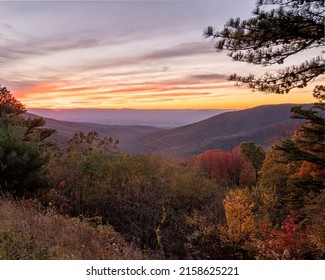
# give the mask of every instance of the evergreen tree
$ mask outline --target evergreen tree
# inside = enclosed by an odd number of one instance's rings
[[[48,146],[52,144],[47,139],[54,133],[53,129],[44,128],[45,122],[41,117],[24,119],[25,108],[6,88],[0,86],[0,193],[10,193],[19,197],[27,195],[42,187],[46,186],[47,182],[47,173],[45,167],[49,158]]]
[[[204,36],[216,39],[216,49],[219,51],[226,49],[230,51],[229,56],[236,61],[244,62],[258,65],[267,66],[275,64],[282,64],[289,57],[303,51],[325,46],[324,29],[324,0],[259,0],[253,13],[254,17],[247,20],[242,20],[239,18],[229,20],[222,31],[215,31],[210,25],[204,32]],[[244,77],[234,74],[229,77],[230,80],[236,81],[247,85],[253,89],[265,92],[282,94],[287,93],[294,88],[301,88],[306,87],[308,83],[324,73],[325,59],[320,55],[313,58],[298,65],[291,66],[278,71],[277,74],[267,73],[260,77],[251,74]],[[265,10],[261,9],[264,5]]]
[[[19,115],[25,112],[26,111],[24,106],[14,97],[6,87],[1,87],[1,84],[0,87],[0,117],[2,117],[6,114],[11,116],[11,117],[15,115]]]
[[[292,108],[292,118],[299,119],[303,119],[307,122],[297,130],[295,135],[292,139],[284,141],[281,145],[277,145],[275,148],[283,153],[284,162],[288,163],[293,162],[299,164],[299,168],[292,180],[294,185],[302,188],[306,188],[310,191],[318,193],[322,189],[325,187],[325,176],[324,172],[325,160],[325,137],[324,133],[325,123],[324,115],[325,105],[325,87],[317,87],[313,95],[319,100],[312,108],[307,109],[301,106],[296,106]]]

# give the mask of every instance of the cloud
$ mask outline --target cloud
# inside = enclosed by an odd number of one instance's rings
[[[83,38],[71,39],[63,41],[58,42],[57,40],[53,41],[48,44],[42,44],[44,45],[39,47],[45,51],[53,52],[62,51],[77,49],[86,49],[99,46],[100,40],[95,38]]]
[[[10,30],[11,32],[13,30],[13,26],[7,23],[3,23],[2,26],[5,27],[5,28]]]
[[[226,80],[227,76],[228,75],[222,74],[214,73],[216,74],[203,74],[191,75],[190,74],[189,79],[200,81],[222,81]]]
[[[186,43],[178,45],[177,46],[152,52],[141,57],[141,59],[150,60],[155,59],[163,59],[179,57],[186,56],[190,56],[204,54],[211,52],[211,45],[206,43],[194,42],[190,42],[192,43]]]
[[[100,41],[95,38],[67,38],[67,36],[61,36],[63,37],[53,39],[45,38],[37,38],[39,39],[31,38],[25,39],[19,38],[21,39],[10,40],[7,44],[3,44],[0,54],[0,57],[7,59],[14,60],[18,60],[24,58],[28,58],[31,56],[46,56],[56,52],[58,52],[79,49],[87,49],[99,46]]]
[[[94,40],[94,47],[101,46],[100,49],[90,48],[89,49],[82,60],[72,60],[69,68],[76,72],[86,72],[101,71],[100,76],[124,76],[136,74],[146,74],[170,72],[171,66],[165,65],[170,62],[175,63],[177,58],[182,57],[195,57],[214,52],[213,47],[209,44],[197,42],[193,42],[174,46],[155,51],[148,51],[145,53],[139,49],[131,56],[121,52],[117,54],[108,52],[111,50],[116,50],[120,48],[119,46],[103,45],[103,42],[98,42],[97,46]],[[102,57],[98,59],[98,53],[102,53]],[[71,43],[71,46],[77,47],[79,45]],[[119,68],[121,73],[116,73]],[[107,72],[112,70],[112,73]],[[173,59],[169,61],[165,60]]]
[[[113,103],[122,108],[131,101],[140,105],[141,101],[154,104],[180,99],[195,102],[205,100],[209,103],[218,94],[225,93],[232,85],[225,81],[226,76],[220,71],[228,72],[233,70],[228,58],[223,62],[220,54],[216,55],[213,43],[202,38],[202,33],[205,26],[213,23],[215,19],[221,20],[218,15],[224,16],[225,11],[219,1],[210,1],[199,4],[193,2],[185,3],[151,3],[139,2],[131,4],[123,1],[71,3],[67,1],[59,4],[54,1],[46,3],[20,2],[13,4],[6,1],[0,12],[1,21],[6,23],[0,23],[0,61],[2,68],[1,82],[16,94],[15,90],[27,105],[32,104],[48,106],[52,103],[67,107],[71,104],[87,106],[87,100],[94,106],[103,107]]]

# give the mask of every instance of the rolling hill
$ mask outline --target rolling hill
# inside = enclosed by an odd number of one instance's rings
[[[216,115],[230,110],[211,109],[211,110],[203,109],[205,110],[195,109],[150,109],[143,110],[137,109],[93,109],[89,108],[83,109],[59,109],[61,110],[46,109],[28,108],[28,112],[37,115],[43,116],[43,117],[57,120],[73,122],[94,123],[106,125],[121,125],[125,126],[132,125],[138,125],[170,128],[178,127],[203,120]]]
[[[268,146],[272,144],[277,140],[287,136],[283,129],[293,131],[301,121],[290,119],[290,114],[291,104],[282,104],[280,105],[271,105],[261,106],[250,109],[224,113],[196,123],[177,128],[153,132],[137,136],[131,141],[127,141],[123,147],[127,151],[135,153],[160,153],[171,156],[180,156],[185,157],[194,155],[205,151],[209,149],[231,150],[242,142],[247,141],[253,141],[264,146]]]
[[[91,131],[95,131],[102,137],[111,137],[115,140],[118,139],[122,144],[140,135],[161,130],[161,128],[151,127],[152,126],[132,125],[127,126],[117,125],[106,125],[93,123],[71,122],[65,121],[61,121],[49,118],[44,118],[46,122],[46,127],[52,128],[56,130],[55,134],[51,136],[53,141],[56,141],[60,147],[66,147],[69,139],[77,132],[82,132],[86,133]],[[37,115],[26,113],[26,117],[36,117]]]
[[[276,140],[288,138],[288,132],[292,133],[301,121],[290,119],[290,110],[293,104],[282,104],[278,105],[267,105],[239,111],[226,112],[192,124],[170,129],[139,125],[107,125],[91,123],[62,121],[46,118],[46,126],[58,130],[52,139],[57,142],[62,147],[66,147],[68,139],[72,137],[75,132],[82,132],[97,131],[101,137],[111,137],[120,141],[119,150],[132,153],[159,153],[171,156],[187,157],[198,154],[210,149],[230,150],[237,146],[242,142],[247,141],[253,141],[258,144],[265,146],[271,146]],[[34,116],[27,112],[27,116]]]

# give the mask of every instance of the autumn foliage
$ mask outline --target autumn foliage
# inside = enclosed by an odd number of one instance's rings
[[[322,131],[323,107],[322,98],[311,108],[297,108],[293,110],[296,116],[306,120],[306,124],[299,128],[293,137],[273,147],[264,148],[252,142],[244,142],[231,151],[210,150],[189,159],[174,159],[152,154],[127,154],[118,151],[118,142],[110,138],[101,138],[96,132],[76,133],[67,144],[67,150],[60,150],[48,140],[53,131],[45,129],[43,119],[25,119],[22,114],[24,110],[20,103],[11,97],[10,93],[3,89],[8,104],[18,108],[4,109],[0,121],[0,259],[133,259],[140,258],[163,259],[323,259],[325,255],[324,201],[325,197],[323,164],[324,158],[324,136]],[[14,118],[7,117],[17,111]]]
[[[194,162],[194,166],[202,171],[209,179],[213,179],[219,182],[223,182],[238,185],[240,180],[240,175],[243,164],[243,158],[238,149],[228,152],[225,151],[209,150],[195,157]]]

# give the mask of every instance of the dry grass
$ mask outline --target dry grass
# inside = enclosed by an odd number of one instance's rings
[[[142,253],[126,244],[122,237],[118,234],[109,226],[94,226],[89,221],[76,218],[67,218],[50,211],[42,213],[35,207],[35,203],[24,201],[17,202],[6,199],[0,199],[0,259],[62,259],[66,260],[93,259],[143,259],[144,257]]]

